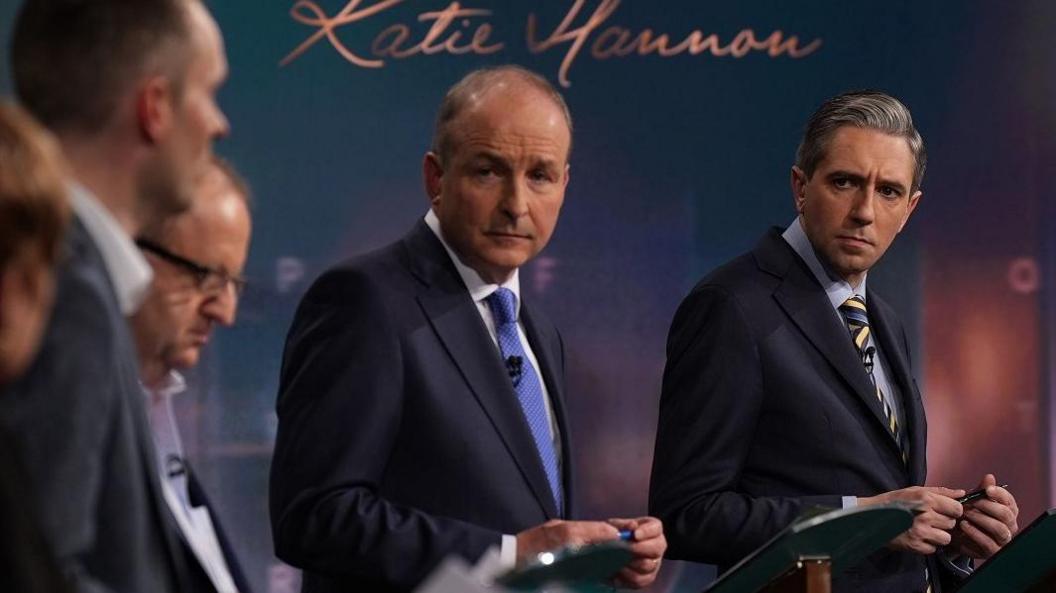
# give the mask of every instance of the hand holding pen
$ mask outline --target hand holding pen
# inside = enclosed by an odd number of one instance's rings
[[[617,586],[624,587],[640,588],[649,584],[656,578],[667,545],[662,523],[654,517],[640,517],[632,519],[609,519],[608,523],[619,530],[619,539],[630,544],[630,549],[634,556],[630,563],[620,571],[615,580]]]
[[[1018,505],[1006,485],[998,486],[994,475],[988,473],[981,481],[977,490],[973,491],[957,500],[964,505],[964,514],[951,533],[952,539],[949,548],[956,553],[964,554],[976,559],[987,559],[1009,542],[1018,530]]]
[[[970,492],[956,500],[963,505],[964,504],[970,503],[982,498],[987,497],[987,487],[983,487]],[[1009,486],[1007,483],[996,487],[1007,490]]]

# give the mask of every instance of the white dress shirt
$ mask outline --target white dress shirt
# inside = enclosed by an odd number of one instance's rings
[[[204,506],[194,507],[189,500],[188,477],[184,463],[184,452],[173,412],[172,398],[186,390],[185,381],[179,373],[171,370],[162,385],[155,389],[144,388],[148,401],[148,415],[154,436],[163,495],[169,508],[176,520],[182,536],[196,557],[218,593],[238,593],[225,559],[208,509]]]
[[[126,316],[133,314],[141,304],[150,285],[153,275],[152,269],[126,232],[108,211],[87,188],[75,182],[70,182],[70,197],[72,209],[101,253],[109,277],[114,287],[121,311]]]
[[[501,286],[510,290],[516,295],[518,333],[522,347],[532,366],[538,374],[544,397],[544,405],[549,423],[559,470],[562,465],[562,454],[560,438],[551,400],[545,381],[541,375],[539,363],[528,341],[523,324],[519,315],[521,304],[519,284],[519,270],[515,270],[510,278],[502,284],[495,284],[484,281],[476,271],[463,263],[444,238],[440,226],[440,222],[434,211],[430,209],[424,218],[425,222],[441,242],[463,281],[497,349],[499,349],[494,317],[485,299]],[[502,564],[507,567],[514,566],[516,559],[516,535],[504,535],[500,555]]]

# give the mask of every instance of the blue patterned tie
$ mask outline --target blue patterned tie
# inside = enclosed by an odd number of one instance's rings
[[[529,360],[522,346],[518,329],[516,309],[516,295],[509,289],[500,287],[485,299],[495,319],[497,339],[501,353],[511,377],[521,408],[530,429],[553,495],[558,514],[562,515],[563,501],[560,473],[544,399],[544,394],[540,377]]]

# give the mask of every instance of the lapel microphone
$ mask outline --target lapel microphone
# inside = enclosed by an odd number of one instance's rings
[[[875,346],[870,345],[864,352],[863,359],[863,363],[868,373],[871,375],[873,374],[874,360],[873,360],[876,350]]]
[[[186,474],[186,468],[183,459],[177,455],[169,455],[166,459],[166,464],[167,474],[169,478],[174,478]]]
[[[505,358],[505,366],[509,375],[515,386],[519,383],[523,370],[523,360],[521,356],[512,355]]]

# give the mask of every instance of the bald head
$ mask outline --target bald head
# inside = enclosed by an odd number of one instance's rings
[[[250,221],[248,206],[248,198],[243,184],[232,177],[219,165],[214,163],[198,182],[199,188],[190,208],[182,214],[170,217],[160,225],[162,239],[194,239],[196,235],[204,238],[207,244],[211,238],[200,235],[213,227],[222,225],[231,228],[245,226],[247,240]]]
[[[543,77],[519,66],[507,65],[497,67],[475,70],[467,75],[447,91],[438,111],[431,150],[443,160],[447,160],[459,139],[457,135],[457,126],[453,125],[466,111],[478,107],[493,94],[535,94],[540,100],[549,101],[561,111],[570,137],[573,127],[571,113],[561,94]],[[572,148],[570,142],[567,160]]]

